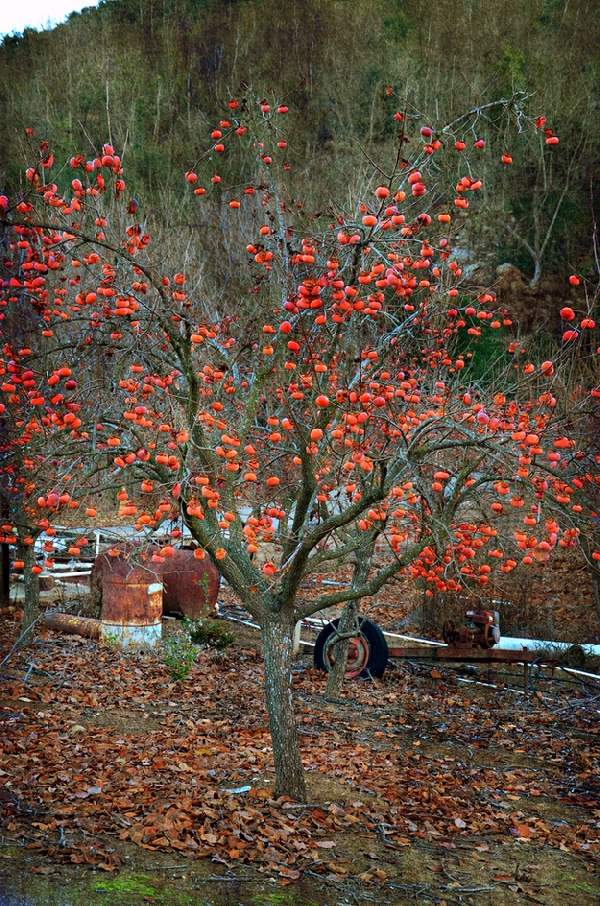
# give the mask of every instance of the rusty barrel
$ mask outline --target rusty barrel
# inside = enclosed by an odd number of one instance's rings
[[[165,562],[160,568],[161,575],[164,586],[164,602],[165,612],[181,614],[192,620],[216,615],[216,604],[221,578],[220,574],[207,555],[202,561],[195,559],[193,549],[179,548]]]
[[[215,615],[218,592],[220,584],[220,574],[210,559],[197,560],[191,548],[177,548],[172,556],[158,563],[152,560],[152,555],[161,549],[155,544],[136,545],[127,542],[112,546],[112,551],[118,551],[118,556],[112,556],[106,551],[99,554],[95,561],[91,576],[91,592],[98,604],[104,599],[104,587],[110,576],[120,575],[125,576],[133,570],[140,569],[148,576],[148,581],[163,582],[163,612],[170,614],[181,614],[191,619]]]
[[[106,641],[110,641],[122,646],[154,646],[160,641],[162,630],[162,612],[163,586],[156,578],[142,570],[134,570],[125,575],[109,571],[103,577],[101,624],[101,637]]]

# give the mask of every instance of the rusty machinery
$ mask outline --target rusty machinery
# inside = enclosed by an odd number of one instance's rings
[[[467,611],[465,624],[457,627],[453,621],[449,620],[445,621],[442,628],[442,637],[449,646],[490,649],[500,642],[499,612],[495,610],[476,609]]]
[[[499,651],[490,651],[500,640],[499,611],[479,608],[467,611],[465,624],[458,627],[450,620],[443,624],[443,637],[447,646],[430,649],[426,647],[417,649],[400,647],[389,647],[384,634],[376,623],[361,617],[356,637],[351,640],[347,672],[349,676],[382,677],[389,657],[406,658],[428,654],[438,659],[449,659],[462,658],[468,660],[470,655],[478,661],[484,658],[500,660],[503,654]],[[335,660],[333,645],[336,639],[338,619],[326,624],[317,637],[314,650],[314,663],[319,669],[330,670]]]
[[[464,625],[457,627],[453,621],[446,621],[443,627],[443,638],[447,645],[423,645],[407,647],[388,646],[387,640],[380,628],[366,618],[361,618],[356,640],[349,653],[347,676],[382,677],[389,658],[484,664],[521,664],[524,671],[524,687],[528,688],[529,668],[532,663],[544,664],[553,668],[557,662],[554,657],[541,657],[539,652],[525,647],[521,650],[504,650],[493,647],[500,642],[499,612],[495,610],[488,610],[481,607],[466,612]],[[323,627],[316,640],[314,650],[314,664],[320,669],[329,671],[334,663],[332,644],[338,621],[334,620]]]

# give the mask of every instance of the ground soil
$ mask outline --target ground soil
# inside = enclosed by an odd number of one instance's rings
[[[0,713],[0,888],[6,891],[5,903],[38,906],[137,903],[273,904],[428,903],[445,904],[596,903],[600,892],[595,860],[599,847],[598,728],[600,688],[593,683],[559,683],[537,676],[530,696],[523,695],[516,673],[497,679],[497,688],[479,685],[448,667],[391,666],[381,681],[347,683],[339,702],[324,698],[325,677],[312,668],[309,652],[299,659],[294,670],[294,686],[309,793],[309,805],[273,799],[273,772],[261,685],[260,639],[252,628],[229,623],[237,642],[223,653],[202,649],[187,680],[172,683],[159,652],[128,655],[90,640],[45,633],[5,665]],[[3,649],[7,650],[18,627],[6,619],[1,624]],[[166,620],[165,633],[179,634],[179,624]]]

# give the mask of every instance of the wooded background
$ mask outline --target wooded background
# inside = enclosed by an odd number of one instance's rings
[[[594,3],[583,0],[505,0],[497,5],[484,0],[439,0],[432,9],[415,0],[111,0],[72,16],[52,31],[5,37],[0,49],[0,106],[4,127],[0,158],[0,179],[10,193],[21,185],[25,146],[24,128],[35,123],[37,137],[50,137],[58,161],[87,146],[91,157],[104,141],[112,141],[126,160],[130,190],[138,195],[149,218],[174,224],[182,212],[174,209],[175,191],[181,189],[182,174],[198,157],[208,128],[229,97],[270,95],[299,111],[292,125],[289,144],[302,152],[304,166],[292,176],[299,195],[317,210],[339,195],[340,184],[354,191],[372,170],[367,155],[383,165],[393,152],[394,110],[419,110],[437,130],[470,109],[522,91],[529,97],[522,103],[528,113],[545,114],[561,143],[543,163],[541,135],[522,148],[499,186],[497,159],[505,150],[502,123],[482,116],[480,133],[489,141],[481,166],[489,199],[470,228],[469,240],[482,283],[493,280],[496,266],[510,261],[531,280],[537,255],[542,277],[532,300],[540,319],[555,300],[558,286],[569,272],[594,270],[593,232],[599,168],[600,26]],[[184,213],[193,235],[206,228],[206,222]]]

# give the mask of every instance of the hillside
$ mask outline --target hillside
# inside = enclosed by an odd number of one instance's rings
[[[423,16],[422,4],[413,0],[358,0],[352,4],[338,0],[104,0],[98,7],[85,9],[51,31],[6,38],[0,48],[0,107],[5,128],[0,156],[0,180],[11,193],[19,188],[25,151],[24,127],[34,127],[37,136],[50,138],[58,160],[86,147],[91,156],[107,139],[122,151],[134,189],[150,217],[167,219],[172,190],[181,185],[182,174],[197,158],[209,125],[228,97],[275,96],[299,112],[290,140],[304,164],[296,176],[301,195],[321,207],[341,185],[362,184],[370,157],[383,164],[391,153],[393,111],[421,111],[437,130],[474,107],[517,95],[527,113],[544,114],[561,139],[550,160],[542,163],[541,147],[534,141],[520,151],[502,185],[494,185],[494,202],[470,239],[481,282],[493,280],[496,266],[508,261],[522,270],[528,280],[539,275],[542,281],[594,268],[592,241],[595,183],[599,170],[598,98],[600,94],[599,24],[588,3],[539,0],[530,3],[440,0],[435,17]],[[505,123],[483,108],[479,122],[494,164],[504,150]],[[533,298],[544,309],[547,289]]]

